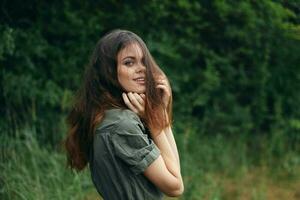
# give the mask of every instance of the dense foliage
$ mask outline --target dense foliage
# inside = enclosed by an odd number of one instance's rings
[[[300,99],[300,27],[300,3],[296,1],[271,0],[253,1],[249,0],[239,1],[223,0],[201,1],[130,1],[123,3],[116,1],[32,1],[28,3],[16,0],[1,2],[0,35],[1,118],[0,129],[13,136],[24,127],[31,127],[42,144],[56,144],[65,133],[65,116],[70,107],[73,94],[81,83],[84,67],[97,40],[109,30],[117,28],[127,29],[137,33],[145,40],[156,60],[170,78],[173,89],[174,100],[175,124],[180,134],[188,127],[194,127],[200,133],[211,135],[221,134],[228,135],[240,134],[255,135],[288,134],[287,144],[293,149],[299,149],[300,113],[299,105]]]
[[[188,0],[160,1],[156,0],[126,1],[109,0],[99,1],[88,0],[38,1],[5,0],[0,3],[0,156],[0,199],[94,199],[99,197],[87,173],[75,174],[65,168],[65,155],[56,149],[66,133],[65,119],[71,105],[72,99],[82,80],[84,68],[97,41],[107,31],[118,28],[132,30],[144,39],[157,62],[169,77],[173,88],[174,104],[174,132],[180,153],[182,170],[185,183],[185,192],[182,199],[290,199],[299,197],[300,157],[300,55],[300,0],[244,0],[240,1],[226,0]]]

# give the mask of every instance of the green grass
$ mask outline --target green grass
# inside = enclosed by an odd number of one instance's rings
[[[300,160],[299,153],[289,150],[285,144],[279,143],[285,138],[262,138],[258,140],[244,136],[226,137],[220,135],[214,136],[198,136],[195,131],[188,130],[184,133],[176,136],[180,153],[185,186],[184,195],[177,199],[199,200],[197,199],[212,200],[287,200],[300,199]],[[65,156],[58,150],[38,144],[31,129],[21,132],[19,137],[13,139],[1,134],[0,181],[0,199],[19,200],[47,200],[51,199],[62,200],[74,199],[83,200],[101,199],[94,188],[88,170],[78,174],[65,168]]]
[[[290,148],[284,135],[275,134],[272,136],[247,136],[243,135],[229,136],[218,135],[210,136],[199,136],[195,130],[186,130],[185,134],[177,136],[177,140],[180,148],[183,173],[185,184],[185,195],[179,199],[212,200],[287,200],[300,199],[300,154]]]
[[[94,190],[87,170],[82,173],[78,174],[66,169],[65,166],[65,156],[57,151],[48,149],[38,144],[35,138],[29,133],[24,134],[22,138],[12,140],[1,136],[1,163],[0,168],[1,174],[0,178],[1,182],[1,188],[0,199],[19,200],[43,200],[54,199],[58,200],[75,199],[84,199],[88,190]]]

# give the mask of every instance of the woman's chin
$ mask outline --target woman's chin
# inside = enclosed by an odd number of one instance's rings
[[[141,94],[141,93],[145,93],[145,88],[140,88],[136,89],[137,88],[133,89],[132,89],[127,92],[129,92]]]
[[[140,94],[145,93],[145,90],[138,90],[134,92]]]

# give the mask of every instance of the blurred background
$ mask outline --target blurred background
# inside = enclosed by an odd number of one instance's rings
[[[117,28],[131,30],[143,38],[157,62],[169,78],[173,89],[174,107],[174,132],[180,153],[182,170],[185,186],[184,195],[177,199],[207,200],[300,200],[300,16],[300,0],[243,0],[239,1],[225,0],[124,1],[112,0],[99,1],[91,0],[38,1],[2,0],[0,4],[0,131],[0,199],[18,200],[53,199],[60,200],[73,199],[84,200],[101,199],[93,187],[88,169],[79,174],[65,169],[65,156],[59,144],[66,133],[65,117],[70,109],[72,99],[82,80],[84,68],[97,41],[106,32]]]

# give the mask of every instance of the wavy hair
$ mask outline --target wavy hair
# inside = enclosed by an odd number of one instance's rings
[[[172,120],[172,94],[167,108],[168,122],[163,107],[162,96],[162,92],[155,88],[157,76],[161,75],[165,76],[163,72],[156,63],[152,57],[147,47],[141,38],[132,32],[125,30],[113,30],[105,35],[98,41],[94,50],[91,56],[89,64],[85,68],[84,80],[75,97],[73,105],[70,112],[67,117],[68,131],[67,135],[63,142],[67,155],[67,166],[80,172],[89,163],[89,155],[91,150],[95,128],[103,119],[105,110],[111,108],[127,108],[122,98],[123,89],[118,81],[117,74],[117,57],[119,52],[127,46],[134,43],[139,45],[143,53],[143,63],[146,67],[145,116],[143,120],[146,127],[155,127],[156,130],[161,130],[170,124]]]

